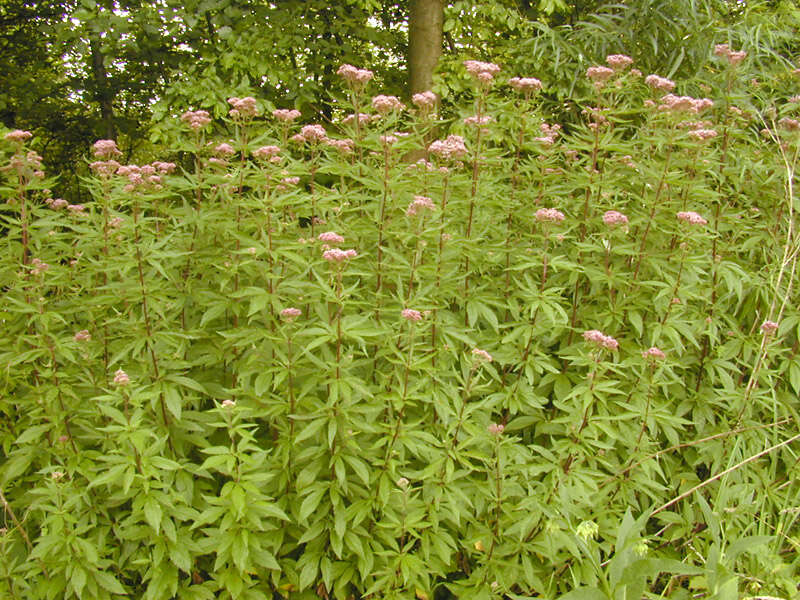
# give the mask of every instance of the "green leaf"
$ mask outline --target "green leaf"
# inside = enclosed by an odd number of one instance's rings
[[[156,532],[158,534],[160,530],[162,515],[162,509],[159,503],[153,497],[149,497],[145,500],[144,507],[144,512],[145,518],[148,523]]]
[[[612,600],[598,588],[594,587],[581,587],[559,597],[558,600]]]
[[[96,571],[93,575],[98,584],[104,589],[114,594],[127,595],[127,592],[114,575],[108,572],[100,571]]]

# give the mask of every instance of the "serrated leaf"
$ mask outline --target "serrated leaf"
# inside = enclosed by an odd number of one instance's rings
[[[159,503],[153,497],[148,497],[145,501],[143,507],[145,518],[148,523],[156,532],[158,534],[160,530],[162,515],[162,509]]]

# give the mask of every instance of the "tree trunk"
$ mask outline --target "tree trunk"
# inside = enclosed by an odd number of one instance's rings
[[[432,89],[433,75],[442,51],[444,15],[444,0],[410,0],[409,23],[409,48],[408,52],[409,88],[410,95]]]
[[[114,123],[113,102],[113,95],[110,88],[101,50],[101,42],[99,38],[95,33],[90,33],[90,46],[95,92],[95,97],[100,106],[102,121],[104,125],[105,135],[106,139],[116,139]]]

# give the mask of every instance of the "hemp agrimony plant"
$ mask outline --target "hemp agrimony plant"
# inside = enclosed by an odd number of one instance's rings
[[[481,61],[464,62],[471,98],[442,118],[433,91],[412,96],[409,105],[377,92],[371,71],[345,64],[338,70],[344,84],[330,124],[285,108],[268,112],[260,99],[231,97],[224,119],[198,109],[174,116],[179,133],[160,161],[123,165],[116,141],[102,139],[91,147],[79,203],[57,198],[58,174],[45,174],[29,132],[6,131],[0,149],[3,236],[0,432],[0,596],[11,598],[452,598],[665,597],[747,595],[794,597],[797,577],[796,397],[800,390],[795,173],[800,142],[800,96],[766,98],[752,83],[745,52],[718,45],[719,68],[700,81],[678,82],[636,70],[626,55],[612,55],[581,77],[571,119],[547,110],[548,83]]]

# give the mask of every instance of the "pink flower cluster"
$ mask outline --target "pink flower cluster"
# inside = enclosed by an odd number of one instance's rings
[[[214,148],[214,153],[221,157],[226,158],[233,156],[236,152],[234,148],[230,144],[226,143],[221,143]]]
[[[92,146],[94,158],[111,159],[122,154],[119,150],[115,141],[113,140],[97,140]]]
[[[332,231],[324,232],[318,235],[318,240],[324,242],[332,244],[341,244],[345,242],[345,238],[337,233]]]
[[[472,351],[473,358],[479,363],[482,362],[489,362],[489,363],[493,361],[493,357],[486,351],[475,347]]]
[[[779,119],[778,124],[788,131],[793,132],[800,131],[800,121],[786,117]]]
[[[475,116],[466,117],[463,121],[465,125],[478,127],[489,123],[493,121],[493,117],[487,115],[485,116],[481,116],[473,115]]]
[[[397,142],[398,138],[394,135],[380,135],[379,139],[382,145],[386,146],[390,146]]]
[[[622,213],[614,210],[611,210],[604,213],[603,217],[603,221],[606,225],[611,227],[618,226],[624,226],[628,225],[629,221],[628,217]]]
[[[778,330],[779,324],[774,321],[766,320],[761,326],[760,328],[763,333],[769,335],[773,333]]]
[[[36,152],[31,150],[24,154],[18,153],[11,157],[7,166],[0,168],[0,171],[13,170],[19,174],[26,177],[32,177],[42,178],[46,175],[42,170],[42,157]]]
[[[159,161],[155,161],[150,164],[161,174],[171,174],[177,167],[176,163]]]
[[[642,357],[647,360],[664,360],[666,357],[665,353],[657,347],[652,347],[642,352]]]
[[[661,98],[662,104],[658,105],[658,110],[663,111],[680,112],[684,111],[686,112],[699,113],[713,106],[713,100],[706,98],[699,99],[688,96],[677,96],[671,93],[666,95]]]
[[[337,74],[343,78],[347,83],[354,87],[361,87],[373,79],[374,74],[371,70],[357,68],[349,64],[342,64],[337,71]]]
[[[450,135],[444,140],[438,140],[431,143],[428,149],[429,152],[444,160],[457,160],[464,157],[467,153],[467,149],[464,140],[461,136],[454,135]]]
[[[709,222],[707,220],[697,213],[692,211],[684,211],[676,213],[677,220],[690,224],[695,225],[705,225]]]
[[[601,66],[592,66],[587,69],[586,76],[597,86],[602,86],[614,75],[615,71],[609,67]]]
[[[323,258],[329,262],[334,263],[343,263],[341,262],[357,257],[357,252],[353,249],[343,250],[336,248],[323,251]]]
[[[675,88],[675,83],[668,79],[654,74],[650,74],[645,78],[645,82],[651,89],[656,90],[670,92]]]
[[[495,75],[501,70],[497,64],[473,60],[466,60],[463,64],[468,73],[479,82],[483,84],[489,84],[493,80]]]
[[[208,111],[202,110],[196,111],[186,111],[181,115],[181,119],[184,123],[188,124],[190,128],[196,131],[200,130],[211,122],[211,119]]]
[[[406,320],[410,322],[417,322],[422,320],[423,316],[421,312],[413,309],[403,309],[401,312],[401,317]]]
[[[130,379],[123,369],[118,369],[115,373],[115,375],[113,379],[113,383],[119,386],[126,386],[130,383]]]
[[[322,142],[327,139],[326,131],[322,125],[316,124],[302,126],[300,133],[292,137],[292,141],[309,142],[313,143],[318,142]]]
[[[5,134],[4,139],[8,141],[20,144],[31,138],[32,134],[28,131],[20,130],[15,130]]]
[[[279,162],[280,158],[278,155],[281,151],[280,147],[273,145],[269,145],[260,147],[253,151],[253,156],[257,159],[262,160],[266,160],[272,162]]]
[[[365,113],[358,113],[358,121],[359,125],[364,124],[364,125],[368,124],[375,118],[379,118],[379,115],[372,115]],[[347,125],[354,123],[356,119],[356,114],[352,113],[347,115],[343,120],[342,118],[342,124]]]
[[[419,195],[415,195],[413,201],[411,202],[406,210],[406,216],[411,217],[418,215],[416,214],[424,213],[425,210],[433,210],[436,208],[431,198]]]
[[[693,130],[710,128],[714,124],[710,121],[704,120],[692,121],[686,120],[688,121],[681,121],[675,126],[680,129],[689,129]]]
[[[232,107],[229,111],[229,115],[234,119],[248,120],[253,118],[257,113],[256,99],[252,97],[239,98],[237,97],[230,97],[227,101]]]
[[[280,121],[288,123],[300,117],[301,115],[300,111],[293,109],[277,109],[272,112],[273,117]]]
[[[88,330],[83,329],[74,334],[74,341],[79,342],[86,342],[91,340],[91,335]]]
[[[117,170],[117,175],[127,177],[130,183],[123,188],[125,192],[131,192],[139,188],[146,188],[151,187],[157,189],[161,189],[162,179],[157,173],[164,174],[168,172],[170,166],[174,169],[174,163],[159,163],[163,169],[158,169],[155,164],[140,166],[134,164],[121,166]],[[163,167],[166,164],[166,171]]]
[[[506,427],[502,424],[493,423],[488,426],[488,432],[495,436],[500,436],[503,432]]]
[[[374,110],[383,115],[387,114],[393,111],[402,111],[406,106],[395,96],[379,95],[372,98],[372,106]]]
[[[543,223],[548,222],[556,223],[561,222],[565,219],[565,215],[560,211],[554,208],[541,208],[536,211],[535,215],[535,219],[539,222]]]
[[[49,198],[44,201],[46,205],[48,205],[51,209],[58,210],[64,208],[68,206],[68,202],[66,200],[59,198],[55,199]]]
[[[537,142],[541,143],[547,147],[552,146],[555,142],[561,129],[561,125],[557,124],[550,125],[546,123],[541,123],[540,129],[544,135],[543,136],[532,138]]]
[[[424,92],[417,93],[412,96],[412,103],[419,109],[424,112],[428,111],[435,108],[438,99],[435,93],[431,91],[426,91]]]
[[[746,58],[747,54],[745,51],[732,51],[728,44],[717,44],[714,48],[714,53],[716,56],[725,57],[729,63],[729,64],[734,66],[739,64]]]
[[[30,261],[33,266],[31,273],[33,275],[38,275],[45,272],[49,270],[50,266],[49,264],[44,262],[38,258],[34,258]]]
[[[283,319],[288,322],[292,322],[293,321],[302,314],[301,310],[293,307],[289,307],[281,310],[280,314]]]
[[[540,80],[536,78],[526,78],[514,77],[509,79],[508,83],[515,90],[524,92],[528,94],[542,89],[542,85]]]
[[[717,130],[709,129],[694,129],[688,133],[689,137],[697,141],[706,141],[715,138],[718,134]]]
[[[606,63],[615,71],[621,71],[634,63],[633,59],[627,55],[619,54],[614,54],[606,56]]]
[[[619,345],[618,341],[614,338],[606,335],[598,330],[589,330],[583,333],[583,339],[588,342],[593,344],[598,347],[613,351],[618,349]]]
[[[90,169],[102,178],[108,178],[117,172],[121,165],[115,160],[111,159],[106,161],[95,161],[89,164]]]
[[[329,146],[335,149],[344,154],[348,154],[352,152],[354,147],[354,141],[348,138],[340,139],[333,139],[327,138],[322,141]]]

